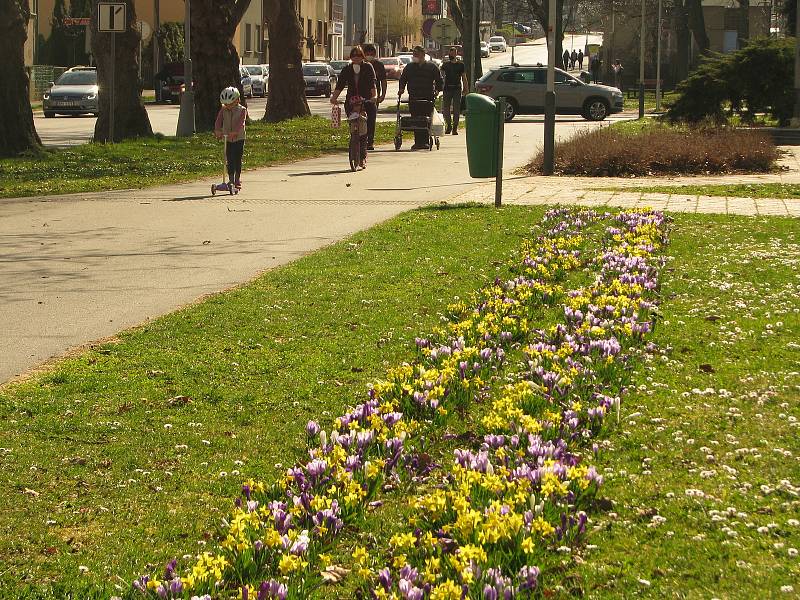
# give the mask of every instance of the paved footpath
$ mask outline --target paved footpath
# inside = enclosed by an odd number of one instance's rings
[[[0,384],[54,357],[173,310],[206,295],[246,282],[262,271],[278,266],[414,207],[430,203],[494,200],[494,182],[478,183],[468,177],[463,135],[443,138],[442,151],[396,153],[387,146],[372,154],[366,172],[351,173],[342,154],[246,172],[244,192],[238,196],[209,196],[211,179],[150,189],[22,199],[0,199]],[[541,117],[517,119],[506,128],[506,165],[505,204],[573,203],[629,207],[647,205],[673,210],[800,215],[800,201],[745,200],[645,195],[635,192],[602,192],[597,187],[644,185],[648,183],[687,183],[688,179],[613,180],[594,178],[522,177],[512,174],[528,161],[542,138]],[[727,178],[723,181],[800,181],[797,154],[791,154],[792,170],[776,175]],[[599,126],[576,118],[559,118],[558,137],[569,137],[579,130]],[[697,178],[690,182],[719,182],[720,178]]]
[[[552,177],[512,177],[504,186],[503,201],[510,204],[577,204],[589,206],[601,206],[635,208],[649,207],[654,209],[681,212],[800,217],[800,199],[726,197],[695,195],[680,193],[671,194],[642,192],[636,188],[653,185],[675,186],[712,184],[787,183],[800,184],[800,147],[781,147],[784,152],[780,162],[784,170],[770,174],[721,176],[630,178]],[[481,185],[459,195],[454,201],[494,202],[494,183]],[[622,188],[612,192],[606,188]]]
[[[0,199],[0,383],[65,352],[173,310],[200,297],[248,281],[258,273],[290,261],[413,207],[443,201],[473,188],[477,183],[468,176],[464,135],[443,137],[441,151],[409,153],[410,141],[399,154],[386,147],[370,155],[368,170],[352,174],[343,154],[250,171],[244,175],[245,190],[238,196],[209,196],[211,179],[150,189],[23,199]],[[510,171],[525,164],[542,138],[541,117],[529,117],[510,124],[506,132],[506,165]],[[570,137],[578,130],[599,126],[576,118],[559,118],[558,136]]]

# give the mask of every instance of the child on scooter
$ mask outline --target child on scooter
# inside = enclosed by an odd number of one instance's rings
[[[247,109],[239,103],[240,93],[238,89],[232,86],[224,89],[220,94],[220,99],[222,106],[217,116],[215,124],[215,135],[219,140],[226,136],[226,158],[229,180],[229,184],[241,190],[241,177],[243,153],[246,134],[245,129],[247,114]]]

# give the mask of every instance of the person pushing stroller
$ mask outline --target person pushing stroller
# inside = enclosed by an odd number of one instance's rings
[[[412,62],[405,67],[399,81],[399,93],[401,97],[407,86],[409,93],[409,107],[412,116],[432,117],[435,99],[438,94],[443,88],[443,79],[440,70],[431,62],[425,60],[425,50],[420,46],[415,46],[412,51],[413,55]],[[429,142],[430,134],[420,129],[415,132],[415,143],[411,150],[430,150]]]
[[[232,86],[224,89],[220,94],[220,99],[222,106],[216,118],[214,132],[217,139],[226,139],[226,160],[229,184],[235,186],[237,190],[241,188],[241,176],[245,138],[245,126],[247,115],[247,109],[240,104],[240,93],[238,89]]]

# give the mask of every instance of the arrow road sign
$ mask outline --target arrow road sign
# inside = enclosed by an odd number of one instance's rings
[[[98,31],[103,32],[124,32],[126,29],[126,3],[101,3],[98,4]]]

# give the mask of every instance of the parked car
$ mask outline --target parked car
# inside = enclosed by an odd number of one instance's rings
[[[98,96],[97,73],[95,67],[74,67],[63,73],[56,82],[51,82],[49,89],[43,95],[43,111],[46,118],[51,118],[58,114],[98,114]]]
[[[492,36],[489,40],[488,44],[490,52],[507,52],[507,44],[505,38],[501,36]]]
[[[379,59],[385,67],[387,79],[399,79],[402,74],[405,64],[399,57],[384,57]]]
[[[240,69],[241,85],[243,93],[246,98],[250,98],[253,97],[253,90],[252,79],[248,70],[244,65],[240,65]]]
[[[490,54],[490,51],[488,43],[484,41],[480,41],[480,52],[481,58],[488,58]]]
[[[411,63],[413,58],[411,54],[400,54],[395,57],[402,62],[404,67]]]
[[[496,99],[502,97],[506,99],[505,121],[510,121],[518,114],[539,114],[544,112],[547,72],[547,66],[521,66],[515,65],[491,70],[477,81],[476,91]],[[602,121],[609,115],[623,110],[623,94],[618,88],[602,85],[585,83],[560,69],[555,69],[556,114],[581,114],[586,120]]]
[[[156,102],[166,102],[179,103],[181,95],[185,89],[184,66],[183,62],[165,63],[161,70],[154,77],[154,86],[156,97]]]
[[[263,65],[247,65],[246,68],[251,80],[252,90],[253,95],[262,97],[265,97],[267,92],[267,78],[268,72],[265,70]]]
[[[338,79],[339,75],[340,76],[342,69],[350,63],[350,61],[340,60],[334,60],[329,62],[330,66],[334,71]]]
[[[326,63],[305,63],[303,66],[303,74],[305,82],[305,92],[306,96],[315,95],[323,95],[326,97],[330,97],[336,84],[337,78],[335,72],[331,66]]]

